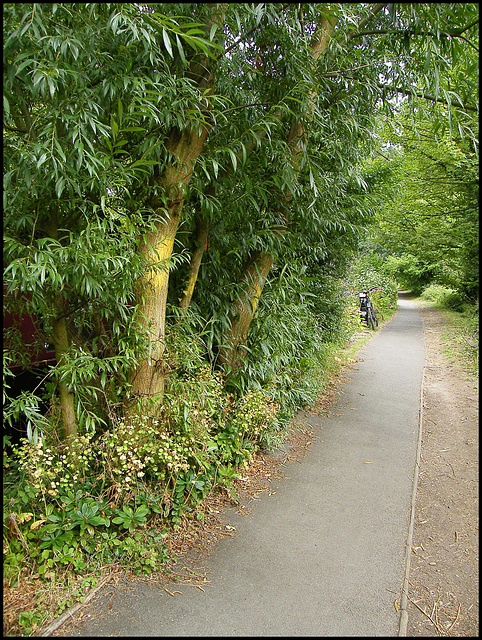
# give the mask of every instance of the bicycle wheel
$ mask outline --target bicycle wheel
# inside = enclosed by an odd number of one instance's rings
[[[375,325],[375,328],[378,327],[378,322],[377,313],[374,308],[373,310],[372,308],[372,312]]]

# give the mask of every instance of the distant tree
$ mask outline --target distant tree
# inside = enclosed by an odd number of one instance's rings
[[[442,137],[433,136],[429,122],[418,122],[416,135],[405,119],[399,119],[400,136],[391,135],[391,142],[398,145],[398,169],[393,177],[398,187],[397,196],[379,212],[377,242],[391,251],[396,259],[402,280],[418,291],[429,284],[437,283],[457,289],[471,299],[478,297],[478,159],[469,142],[456,134],[451,137],[447,133]]]

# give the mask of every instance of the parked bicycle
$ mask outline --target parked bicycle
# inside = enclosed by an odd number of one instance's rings
[[[361,322],[364,322],[368,328],[375,329],[378,325],[378,320],[376,311],[373,306],[371,299],[370,301],[369,293],[378,287],[374,287],[364,291],[359,292],[360,310],[359,308],[360,318]]]

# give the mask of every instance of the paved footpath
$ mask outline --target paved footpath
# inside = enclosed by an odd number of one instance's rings
[[[115,598],[112,610],[108,610],[109,598],[99,598],[94,607],[98,614],[80,624],[71,635],[93,636],[398,636],[400,615],[393,604],[400,594],[404,573],[404,563],[418,435],[418,423],[424,356],[422,321],[413,303],[400,297],[398,313],[359,352],[360,361],[348,371],[349,380],[343,384],[331,418],[301,412],[298,418],[314,427],[314,439],[301,463],[289,465],[286,476],[280,480],[273,495],[263,494],[252,513],[236,522],[236,536],[223,539],[204,563],[210,583],[203,591],[184,585],[182,595],[170,596],[164,591],[141,584]]]

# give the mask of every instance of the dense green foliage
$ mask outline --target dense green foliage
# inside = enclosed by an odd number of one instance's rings
[[[392,255],[389,259],[392,270],[402,287],[419,293],[426,287],[433,283],[456,289],[469,300],[475,300],[478,295],[479,280],[478,239],[478,160],[468,141],[461,139],[459,135],[438,139],[431,135],[426,122],[419,122],[416,135],[409,130],[405,120],[400,119],[399,135],[390,137],[394,148],[392,160],[397,191],[395,195],[378,214],[378,226],[375,234],[376,242]]]
[[[4,381],[7,420],[28,422],[28,440],[9,454],[5,497],[7,578],[13,585],[23,564],[44,578],[63,565],[81,573],[96,558],[122,560],[147,573],[167,558],[160,530],[179,523],[216,486],[228,487],[237,467],[248,461],[256,448],[274,446],[297,409],[314,401],[322,386],[318,372],[328,365],[334,347],[344,346],[359,326],[356,292],[377,286],[372,298],[384,318],[395,309],[396,289],[390,273],[423,285],[438,281],[474,297],[477,293],[478,236],[473,227],[477,197],[475,153],[478,100],[474,47],[478,45],[478,4],[389,4],[169,3],[19,4],[4,4],[4,310],[35,315],[40,323],[39,345],[52,342],[58,363],[45,371],[46,383],[16,398],[9,397],[10,364],[22,358],[22,346],[10,331],[5,342]],[[221,359],[241,301],[251,311],[236,367],[227,368]],[[387,148],[389,136],[380,134],[381,119],[396,122],[400,136]],[[127,409],[135,384],[144,409]],[[257,274],[251,291],[245,287],[249,268]],[[151,392],[151,370],[162,382]],[[451,180],[451,199],[441,185]]]

